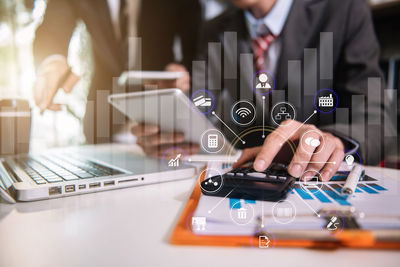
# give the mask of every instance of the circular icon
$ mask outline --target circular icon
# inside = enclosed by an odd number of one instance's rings
[[[201,172],[200,175],[199,183],[202,190],[209,193],[215,193],[219,191],[222,187],[223,183],[223,178],[221,174],[218,170],[210,168],[211,169],[206,169]]]
[[[300,176],[304,179],[300,183],[300,189],[307,193],[318,194],[321,190],[323,186],[323,185],[320,181],[321,175],[318,171],[312,170],[307,170]]]
[[[253,206],[243,201],[238,200],[231,206],[230,210],[230,214],[232,221],[239,225],[246,225],[253,221],[255,213]]]
[[[178,147],[172,147],[168,149],[163,153],[162,161],[165,168],[169,170],[173,170],[178,169],[185,165],[182,159],[186,156],[184,150]]]
[[[320,216],[325,219],[324,220],[322,225],[322,229],[327,231],[332,234],[337,234],[341,232],[344,228],[344,224],[345,224],[344,220],[342,216],[336,212],[331,211],[323,214]]]
[[[290,223],[295,219],[296,213],[296,209],[293,203],[287,200],[281,200],[274,204],[274,205],[272,209],[272,215],[275,222],[282,224],[286,224]]]
[[[192,94],[191,100],[193,108],[194,106],[196,110],[202,114],[208,114],[214,109],[215,103],[215,98],[213,94],[209,91],[204,89],[203,90],[199,90]]]
[[[204,151],[211,153],[216,153],[220,152],[223,148],[225,144],[225,138],[224,136],[219,130],[215,129],[209,129],[204,132],[201,136],[200,144]]]
[[[249,125],[255,120],[256,114],[255,108],[253,104],[251,102],[244,100],[240,100],[242,101],[237,101],[233,106],[231,110],[231,114],[233,121],[237,124],[241,126],[245,126]]]
[[[334,111],[337,108],[339,101],[337,94],[332,90],[330,89],[321,89],[315,94],[314,99],[314,105],[316,109],[322,113],[330,113]]]
[[[273,91],[275,88],[275,79],[272,74],[266,71],[262,70],[258,72],[253,76],[252,85],[253,91],[258,94],[262,95],[266,95]]]
[[[280,102],[276,104],[272,107],[271,114],[271,118],[273,122],[277,125],[288,119],[295,120],[296,116],[296,112],[294,106],[291,104],[287,102]]]
[[[300,145],[303,150],[304,151],[309,154],[316,154],[320,153],[323,149],[325,145],[325,141],[323,135],[319,132],[315,130],[310,130],[305,133],[302,136],[300,140]]]

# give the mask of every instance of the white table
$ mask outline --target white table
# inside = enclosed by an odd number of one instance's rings
[[[400,253],[396,251],[351,250],[343,249],[332,251],[280,248],[265,249],[175,246],[169,244],[169,237],[194,186],[194,179],[97,193],[29,203],[20,203],[11,205],[0,202],[0,267],[95,266],[219,266],[339,266],[400,266]],[[382,170],[387,175],[400,177],[400,171],[386,169]]]

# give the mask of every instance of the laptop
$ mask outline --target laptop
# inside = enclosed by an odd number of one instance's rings
[[[164,160],[151,158],[133,152],[124,145],[91,145],[60,149],[54,149],[42,154],[27,154],[4,158],[0,158],[0,196],[8,202],[13,203],[17,201],[31,201],[63,197],[94,192],[170,181],[194,177],[196,173],[196,168],[183,162],[176,164],[171,168]]]

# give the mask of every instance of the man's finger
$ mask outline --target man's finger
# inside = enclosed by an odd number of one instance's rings
[[[61,76],[55,77],[57,76],[52,76],[52,72],[47,75],[47,79],[48,81],[45,89],[43,101],[42,101],[40,106],[41,112],[42,112],[50,106],[53,102],[53,100],[59,88],[61,88],[65,86],[67,88],[66,92],[69,93],[72,89],[73,87],[79,79],[75,74],[71,76],[72,72],[68,66]],[[68,82],[67,84],[65,83]]]
[[[61,105],[59,104],[55,104],[54,103],[50,104],[47,108],[48,110],[55,111],[60,111],[61,109]]]
[[[307,152],[303,149],[299,147],[298,147],[294,155],[290,164],[289,165],[288,170],[289,174],[295,177],[300,177],[303,173],[307,166],[311,158],[312,154]]]
[[[66,79],[62,86],[61,86],[63,90],[67,93],[70,93],[79,80],[80,79],[77,75],[72,72],[71,71],[69,75]]]
[[[318,129],[311,125],[303,125],[295,134],[294,132],[293,138],[299,138],[300,140],[299,146],[296,151],[294,156],[290,164],[289,163],[288,171],[291,175],[295,177],[299,177],[303,174],[307,167],[312,156],[316,149],[321,143],[320,137],[322,136]],[[307,172],[307,177],[311,175]]]
[[[269,134],[264,143],[261,150],[257,156],[254,163],[254,169],[257,171],[262,171],[266,169],[271,163],[285,142],[290,138],[296,134],[296,131],[300,125],[300,123],[292,120],[287,120],[280,125],[276,130]]]
[[[39,107],[40,107],[40,112],[43,113],[52,103],[52,101],[58,89],[59,88],[55,88],[54,84],[56,83],[48,81],[46,85],[46,88],[44,88],[44,92],[43,92]]]
[[[317,148],[315,152],[316,153],[312,155],[310,162],[307,167],[307,176],[311,176],[317,174],[324,166],[328,162],[331,155],[335,149],[336,148],[336,144],[333,136],[329,134],[324,134],[320,144]],[[303,141],[304,143],[304,137],[303,139],[302,137]]]
[[[245,149],[244,149],[239,159],[233,164],[232,168],[237,168],[246,163],[254,159],[261,149],[261,146],[257,147],[256,147]]]
[[[147,124],[140,124],[133,126],[131,129],[132,134],[136,136],[137,137],[149,136],[150,135],[156,134],[159,132],[159,128],[157,125]]]
[[[344,157],[344,153],[343,149],[337,148],[332,154],[328,160],[330,162],[334,162],[337,164],[326,164],[322,170],[321,173],[321,178],[323,181],[327,181],[331,179],[332,176],[336,173],[340,166],[341,162],[342,162]]]
[[[33,92],[35,103],[39,106],[42,99],[43,92],[44,88],[46,88],[47,79],[43,76],[42,75],[38,75],[34,83],[34,88]]]

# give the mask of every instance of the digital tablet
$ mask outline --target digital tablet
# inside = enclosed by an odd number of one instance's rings
[[[110,95],[108,98],[109,103],[133,121],[139,123],[159,125],[161,132],[169,132],[167,133],[179,132],[184,134],[184,142],[199,144],[200,150],[200,155],[221,156],[222,154],[225,158],[237,156],[237,151],[232,148],[229,142],[217,128],[209,121],[207,117],[198,110],[196,106],[192,104],[189,98],[180,89],[161,89],[163,90],[142,91],[138,92]],[[199,157],[192,157],[195,159]]]

